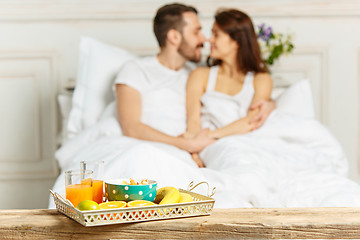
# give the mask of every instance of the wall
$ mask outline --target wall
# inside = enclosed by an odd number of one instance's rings
[[[54,155],[57,145],[57,137],[61,125],[56,96],[63,91],[69,80],[76,78],[79,40],[81,36],[90,36],[109,43],[126,48],[137,53],[153,53],[157,51],[156,42],[152,32],[152,18],[157,8],[169,1],[123,0],[112,1],[88,0],[77,1],[69,0],[54,0],[50,2],[45,0],[2,0],[0,4],[0,134],[0,190],[9,191],[8,195],[0,199],[1,208],[47,208],[48,190],[59,172]],[[248,12],[256,24],[265,23],[270,24],[277,32],[294,32],[296,48],[294,54],[281,60],[273,70],[275,79],[291,82],[307,77],[311,79],[317,119],[327,126],[342,144],[350,163],[350,177],[360,183],[359,165],[360,109],[358,97],[360,74],[359,62],[360,58],[360,5],[357,0],[337,1],[333,0],[323,1],[274,0],[212,1],[197,0],[195,4],[191,1],[184,2],[198,7],[205,34],[209,35],[215,10],[221,6],[238,8]]]

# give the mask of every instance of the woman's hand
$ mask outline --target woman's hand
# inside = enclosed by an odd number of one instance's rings
[[[194,153],[190,153],[192,157],[192,158],[196,164],[197,164],[199,168],[204,168],[205,166],[202,160],[200,159],[199,154],[198,152]],[[197,134],[193,133],[187,131],[187,132],[184,133],[179,136],[180,137],[182,137],[186,139],[193,139],[196,135]],[[206,130],[204,131],[209,133],[209,129],[204,129]]]
[[[184,133],[179,136],[180,137],[182,137],[186,139],[190,139],[195,137],[196,135],[197,134],[193,133],[187,131],[187,132]]]
[[[255,110],[257,107],[259,110],[259,112],[251,119],[249,123],[252,124],[254,124],[253,130],[260,128],[264,123],[267,118],[270,114],[276,107],[275,103],[272,100],[268,101],[261,99],[252,104],[250,107],[251,110]]]
[[[205,168],[205,166],[203,162],[200,158],[198,153],[193,153],[191,154],[192,158],[198,166],[200,168]]]
[[[206,147],[211,144],[215,142],[216,140],[210,137],[209,134],[209,130],[208,128],[206,129],[202,129],[199,133],[195,134],[190,133],[186,132],[179,137],[183,137],[186,141],[186,146],[182,149],[184,149],[191,153],[197,153],[201,151]]]

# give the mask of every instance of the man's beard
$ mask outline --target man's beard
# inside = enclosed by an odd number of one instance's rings
[[[186,40],[183,38],[179,48],[178,50],[179,54],[185,58],[189,61],[197,63],[200,62],[201,58],[201,55],[197,56],[196,53],[197,48],[202,48],[203,46],[203,44],[198,45],[194,48],[190,47]]]

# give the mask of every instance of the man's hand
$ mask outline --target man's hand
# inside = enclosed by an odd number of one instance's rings
[[[251,110],[253,110],[257,108],[259,108],[259,112],[251,119],[249,123],[252,124],[254,123],[255,125],[253,129],[254,130],[260,128],[264,123],[267,118],[270,114],[275,108],[276,106],[274,102],[272,100],[268,101],[262,99],[253,103],[250,107]]]
[[[198,153],[192,153],[191,156],[192,154],[192,158],[198,166],[200,168],[205,168],[205,166],[203,162],[200,158]]]

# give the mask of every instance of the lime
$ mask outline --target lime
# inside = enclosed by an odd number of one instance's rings
[[[77,205],[77,209],[82,210],[80,211],[95,210],[99,210],[100,208],[97,202],[90,200],[85,200],[81,202]]]

